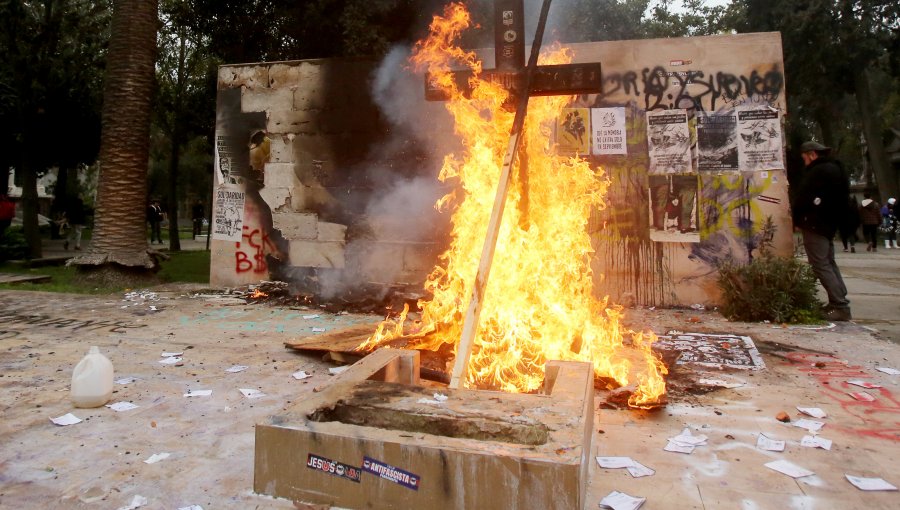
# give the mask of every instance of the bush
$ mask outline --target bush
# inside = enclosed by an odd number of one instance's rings
[[[15,228],[8,228],[0,239],[0,262],[10,260],[19,260],[29,258],[30,250],[21,227]]]
[[[760,241],[760,255],[745,266],[729,263],[719,267],[717,284],[723,293],[724,303],[721,310],[724,316],[730,319],[750,322],[766,320],[779,323],[809,323],[822,321],[822,304],[817,297],[817,280],[810,266],[794,258],[779,257],[771,254],[771,240],[775,231],[771,221],[767,221],[763,228]]]

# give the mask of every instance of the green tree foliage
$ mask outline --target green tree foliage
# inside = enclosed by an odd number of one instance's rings
[[[37,224],[37,177],[53,165],[66,169],[93,162],[99,147],[101,87],[111,3],[73,0],[24,1],[0,0],[0,106],[0,136],[4,141],[4,150],[0,151],[0,178],[5,186],[7,170],[13,166],[22,177],[24,227],[33,258],[41,255],[40,237]]]

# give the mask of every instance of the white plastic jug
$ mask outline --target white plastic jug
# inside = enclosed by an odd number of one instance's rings
[[[73,404],[79,408],[92,408],[101,406],[107,403],[112,396],[114,372],[112,363],[99,350],[97,346],[92,346],[87,354],[76,366],[73,373],[70,393]]]

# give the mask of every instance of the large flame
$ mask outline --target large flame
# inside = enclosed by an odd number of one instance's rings
[[[552,127],[559,113],[572,97],[531,98],[518,161],[527,160],[527,186],[515,168],[516,179],[510,188],[467,374],[467,385],[517,392],[533,391],[542,385],[544,365],[547,360],[575,360],[592,362],[597,375],[613,379],[622,385],[638,384],[630,403],[637,406],[655,402],[665,391],[663,377],[667,368],[651,353],[652,333],[625,332],[620,327],[621,309],[594,297],[589,262],[593,251],[586,227],[592,208],[603,208],[608,182],[583,159],[558,155],[550,144]],[[439,179],[457,184],[455,191],[438,201],[436,208],[452,211],[451,243],[424,285],[433,296],[430,301],[420,301],[421,321],[416,327],[405,324],[408,308],[395,320],[385,320],[361,349],[370,349],[407,333],[410,348],[435,350],[448,343],[455,350],[461,336],[462,322],[475,279],[514,115],[503,108],[508,94],[501,86],[479,79],[482,70],[474,54],[454,45],[461,32],[470,26],[469,14],[461,4],[450,4],[431,24],[429,37],[417,44],[411,62],[419,72],[429,71],[432,80],[452,97],[445,105],[455,120],[455,129],[464,147],[461,153],[446,155]],[[467,98],[456,88],[450,70],[461,65],[475,72],[472,94]],[[541,56],[541,64],[570,63],[571,53],[557,46]],[[623,335],[631,336],[627,347]]]

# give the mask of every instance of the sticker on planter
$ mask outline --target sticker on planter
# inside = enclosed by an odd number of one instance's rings
[[[368,457],[364,455],[363,466],[363,471],[377,475],[382,478],[392,482],[414,490],[418,490],[420,480],[419,476],[376,460]]]
[[[360,468],[344,464],[333,460],[310,453],[308,455],[307,467],[313,469],[350,480],[360,484],[361,472]]]

